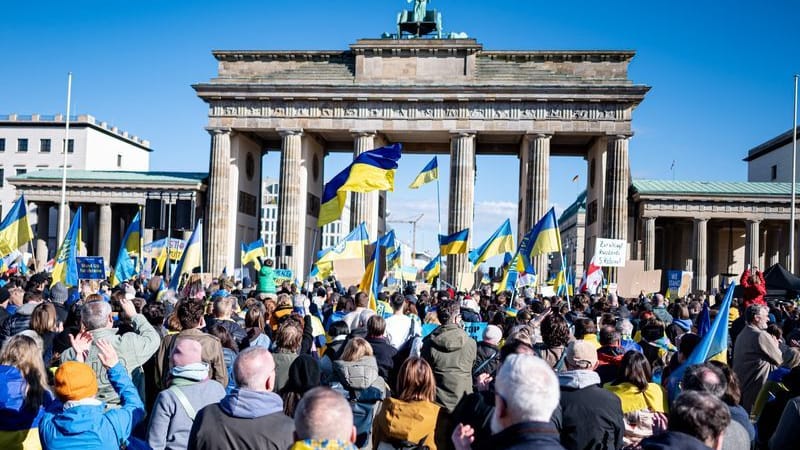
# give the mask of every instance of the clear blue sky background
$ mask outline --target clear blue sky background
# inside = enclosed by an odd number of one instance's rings
[[[675,159],[675,179],[708,180],[746,180],[746,165],[740,160],[751,147],[791,128],[792,74],[800,71],[799,37],[800,2],[793,0],[752,1],[592,2],[587,1],[433,0],[429,7],[443,11],[445,31],[465,31],[489,49],[636,49],[637,55],[630,67],[630,79],[653,87],[633,116],[635,134],[630,147],[632,173],[635,178],[671,178],[670,166]],[[74,72],[73,111],[92,115],[152,141],[152,169],[207,171],[209,138],[204,129],[207,110],[189,85],[212,78],[217,70],[211,49],[344,49],[359,38],[376,36],[394,29],[396,12],[408,5],[402,0],[298,1],[79,1],[65,2],[4,2],[0,49],[5,66],[0,72],[0,113],[55,113],[65,109],[66,72]],[[483,240],[505,217],[516,218],[518,166],[515,157],[478,157],[475,240]],[[415,193],[404,188],[429,157],[405,157],[398,173],[398,188],[388,199],[393,218],[402,219],[425,213],[417,234],[421,249],[433,249],[436,231],[435,189],[430,185]],[[554,158],[551,164],[551,200],[561,210],[573,200],[579,186],[569,181],[578,173],[585,184],[585,162],[578,158]],[[335,155],[327,160],[326,180],[346,164],[347,155]],[[276,174],[277,153],[266,156],[266,174]],[[397,225],[401,237],[410,241],[410,227]],[[447,156],[439,158],[441,167],[449,164]],[[446,214],[446,191],[441,194]]]

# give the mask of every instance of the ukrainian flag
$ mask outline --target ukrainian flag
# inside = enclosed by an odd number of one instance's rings
[[[65,286],[72,287],[79,285],[77,262],[76,258],[79,250],[79,246],[82,238],[81,223],[82,208],[80,206],[74,215],[73,220],[68,231],[65,236],[56,256],[52,276],[52,282],[51,286],[58,282],[62,282]]]
[[[0,255],[4,256],[9,254],[33,240],[33,233],[28,220],[25,200],[22,194],[14,203],[10,211],[0,223]]]
[[[140,211],[136,215],[126,231],[120,247],[112,279],[112,287],[117,285],[134,277],[139,273],[139,265],[138,261],[141,254],[141,248],[142,224],[140,218]]]
[[[244,266],[251,262],[252,262],[255,269],[257,271],[261,269],[261,265],[258,259],[259,257],[264,258],[266,255],[264,241],[260,239],[249,244],[241,243],[241,265]]]
[[[513,239],[511,229],[510,220],[508,218],[489,238],[486,242],[476,249],[472,250],[469,254],[469,259],[473,265],[473,270],[476,270],[479,265],[491,257],[506,252],[513,251]]]
[[[520,272],[525,272],[520,253],[516,253],[511,260],[506,266],[504,271],[504,275],[501,281],[497,286],[496,291],[510,290],[511,291],[515,289]]]
[[[439,275],[441,271],[441,267],[440,260],[441,260],[440,255],[438,255],[430,261],[423,269],[424,276],[428,284],[431,284],[435,277]]]
[[[379,238],[379,245],[386,248],[387,255],[394,252],[397,248],[395,233],[393,229],[386,233],[383,237]]]
[[[697,364],[702,364],[708,361],[713,360],[719,361],[727,363],[729,313],[735,286],[733,281],[729,287],[723,300],[716,316],[710,328],[690,355],[670,376],[667,382],[668,393],[670,401],[676,397],[680,392],[680,388],[679,384],[683,377],[683,373],[687,367]]]
[[[531,232],[531,236],[530,243],[531,247],[528,256],[531,257],[552,252],[561,252],[562,247],[561,244],[560,234],[554,208],[551,208],[537,223]]]
[[[401,266],[401,250],[400,246],[398,246],[391,254],[387,254],[387,269],[393,269]]]
[[[180,286],[181,279],[183,275],[192,273],[193,269],[201,266],[202,254],[202,222],[199,221],[186,245],[180,260],[170,278],[169,288],[177,291]]]
[[[415,179],[410,185],[409,188],[416,189],[423,185],[427,183],[438,179],[438,163],[437,158],[435,155],[432,160],[426,165]]]
[[[369,192],[377,190],[383,190],[394,191],[394,177],[401,154],[401,145],[400,143],[364,152],[357,156],[355,160],[324,186],[318,222],[318,226],[321,227],[340,218],[345,202],[347,192]]]
[[[369,299],[369,308],[373,310],[377,311],[377,301],[381,286],[381,257],[380,259],[381,246],[379,240],[374,243],[374,249],[371,256],[366,265],[364,274],[358,288],[360,291],[368,293]]]
[[[440,255],[459,254],[464,254],[468,252],[468,245],[469,229],[465,229],[449,235],[439,235]]]
[[[334,246],[321,250],[317,264],[344,259],[364,259],[364,247],[369,241],[368,233],[364,222],[362,222],[338,243]]]

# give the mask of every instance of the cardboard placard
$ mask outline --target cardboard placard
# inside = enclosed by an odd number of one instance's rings
[[[353,285],[358,285],[362,278],[364,271],[364,261],[359,258],[354,259],[342,259],[333,261],[334,273],[339,282],[346,288]]]
[[[597,238],[594,256],[594,264],[600,267],[625,267],[627,256],[627,242],[624,240]]]
[[[289,269],[274,269],[274,281],[277,286],[285,281],[292,283],[294,282],[293,271]]]
[[[78,278],[84,280],[103,280],[107,278],[104,262],[104,258],[100,256],[90,256],[86,257],[75,257],[78,271]]]
[[[632,260],[624,267],[620,267],[617,272],[617,294],[623,297],[636,297],[642,292],[649,294],[660,292],[661,286],[662,270],[644,271],[644,261],[640,260]],[[611,285],[608,290],[611,291]]]
[[[456,286],[458,290],[462,291],[466,291],[471,290],[475,282],[475,274],[470,271],[468,272],[463,272],[459,273],[456,282]]]

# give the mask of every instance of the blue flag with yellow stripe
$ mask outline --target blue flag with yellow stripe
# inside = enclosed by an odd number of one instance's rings
[[[434,181],[438,178],[438,163],[437,158],[435,155],[432,160],[425,166],[415,179],[408,187],[412,189],[416,189],[429,182]]]
[[[468,252],[468,247],[469,229],[465,229],[449,235],[439,235],[440,255],[463,254]]]
[[[141,257],[141,247],[142,225],[140,218],[140,212],[138,212],[127,229],[120,247],[112,279],[112,287],[117,285],[134,277],[139,273],[139,261]]]

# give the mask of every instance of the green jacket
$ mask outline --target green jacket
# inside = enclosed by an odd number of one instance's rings
[[[276,293],[275,276],[273,268],[263,265],[259,271],[258,282],[258,291],[261,293]]]
[[[423,340],[421,355],[432,367],[436,383],[436,401],[451,413],[463,396],[473,392],[472,377],[471,373],[477,350],[477,344],[471,337],[456,324],[447,324],[439,327]]]
[[[119,336],[117,328],[102,328],[91,331],[94,341],[101,339],[107,340],[117,352],[120,361],[130,374],[144,364],[159,348],[161,339],[158,333],[142,314],[138,314],[132,318],[132,324],[134,331]],[[108,379],[107,371],[99,360],[97,347],[93,344],[90,348],[86,363],[91,366],[97,376],[98,386],[97,399],[111,405],[120,406],[120,399]],[[62,353],[61,362],[76,360],[75,350],[71,348]]]

